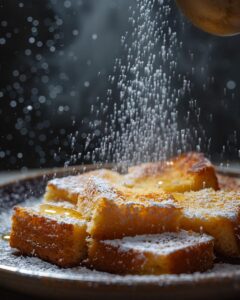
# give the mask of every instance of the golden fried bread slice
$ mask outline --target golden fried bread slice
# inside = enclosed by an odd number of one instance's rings
[[[152,233],[158,233],[166,231],[177,231],[179,219],[181,215],[181,211],[177,206],[172,196],[163,192],[155,193],[135,193],[132,189],[128,189],[112,185],[104,179],[93,176],[89,178],[84,190],[78,199],[78,210],[81,212],[85,219],[89,221],[88,226],[88,232],[92,237],[100,239],[113,239],[128,235],[131,236],[139,234]]]
[[[216,190],[219,188],[215,170],[213,166],[208,159],[206,159],[202,153],[190,152],[176,157],[169,161],[153,163],[148,163],[133,167],[129,169],[129,173],[125,177],[125,186],[152,191],[163,190],[167,192],[182,192],[201,189],[210,187]]]
[[[174,193],[175,198],[183,209],[183,217],[180,222],[180,227],[187,230],[192,230],[198,232],[204,232],[211,235],[215,238],[215,245],[216,251],[222,255],[235,257],[240,256],[240,192],[215,191],[211,189],[206,189],[196,192],[187,192],[182,194],[178,193]]]
[[[113,183],[117,182],[121,179],[121,175],[116,172],[110,170],[104,169],[100,169],[102,170],[97,170],[89,172],[79,175],[75,176],[71,176],[60,178],[56,178],[49,181],[47,185],[46,192],[44,196],[46,201],[68,201],[76,204],[79,195],[82,191],[86,182],[90,176],[97,176],[106,180]]]
[[[87,254],[86,237],[86,222],[82,219],[75,216],[67,216],[63,213],[64,207],[61,212],[53,214],[53,212],[46,212],[47,208],[34,209],[26,208],[16,207],[12,219],[12,226],[10,238],[10,246],[19,250],[23,255],[36,256],[42,259],[50,262],[62,267],[67,267],[79,265],[83,259],[85,259]]]
[[[214,239],[207,235],[184,231],[174,233],[165,233],[153,235],[143,235],[132,237],[124,237],[123,239],[111,240],[90,240],[88,250],[88,259],[89,265],[95,269],[108,272],[122,274],[171,274],[190,273],[198,271],[205,271],[213,266],[213,261],[214,257],[213,250]]]

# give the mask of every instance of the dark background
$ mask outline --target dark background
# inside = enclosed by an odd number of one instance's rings
[[[110,84],[108,77],[113,71],[115,58],[123,55],[120,44],[121,36],[128,30],[129,6],[134,5],[135,0],[90,0],[62,1],[52,0],[2,1],[0,3],[0,121],[0,170],[60,166],[67,164],[91,163],[91,156],[87,155],[85,146],[87,135],[93,130],[90,125],[98,109],[104,126],[104,115],[101,116],[100,100],[104,102],[108,88],[112,88],[114,101],[118,102],[118,92],[115,86]],[[176,7],[174,1],[170,1],[172,8],[171,18],[176,19],[179,39],[183,42],[180,50],[176,54],[179,60],[178,71],[185,74],[191,80],[192,92],[180,101],[178,109],[180,116],[185,114],[189,104],[189,99],[196,99],[200,112],[199,120],[193,120],[189,125],[201,128],[201,150],[206,152],[215,161],[237,160],[239,156],[240,142],[240,100],[240,37],[219,38],[200,31],[184,20]],[[89,151],[98,146],[102,133],[101,126],[95,126],[95,138],[90,141]],[[186,125],[179,123],[180,128]]]

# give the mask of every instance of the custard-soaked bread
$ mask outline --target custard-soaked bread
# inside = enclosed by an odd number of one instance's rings
[[[148,163],[129,168],[129,172],[125,177],[125,185],[137,189],[142,189],[152,191],[163,190],[167,192],[182,192],[201,189],[210,187],[216,190],[219,188],[217,179],[214,167],[206,157],[201,153],[190,152],[176,157],[169,161],[154,163]]]
[[[165,233],[154,235],[143,235],[114,240],[89,240],[88,259],[90,266],[98,270],[121,274],[171,274],[190,273],[198,271],[204,271],[212,267],[214,258],[213,249],[213,238],[204,234],[199,234],[191,232],[181,231],[177,233]]]
[[[195,192],[187,192],[182,194],[178,193],[174,193],[175,198],[183,209],[183,216],[180,222],[180,227],[187,230],[192,230],[198,232],[204,232],[211,235],[215,238],[215,250],[222,255],[235,257],[240,256],[240,192],[215,191],[211,189],[206,189]]]
[[[90,176],[97,176],[106,180],[112,183],[117,182],[121,180],[121,175],[116,172],[110,170],[104,169],[100,169],[102,170],[97,170],[89,172],[79,175],[53,179],[48,182],[46,190],[44,197],[46,201],[60,201],[62,200],[72,202],[76,205],[79,194],[81,194],[87,181]]]
[[[80,218],[71,216],[64,214],[64,207],[61,212],[53,213],[53,208],[49,208],[49,212],[47,212],[47,206],[36,210],[34,209],[16,207],[12,219],[12,226],[10,238],[10,246],[19,250],[23,255],[36,256],[42,259],[50,262],[62,267],[67,267],[79,265],[83,259],[85,259],[87,255],[86,238],[86,222]]]
[[[177,231],[179,219],[181,215],[181,210],[175,204],[173,197],[163,192],[155,193],[134,193],[131,189],[119,188],[100,178],[93,176],[89,180],[84,190],[78,199],[78,209],[88,221],[88,232],[92,237],[100,239],[113,239],[128,235],[131,236],[139,234],[152,233],[158,233],[166,231]]]

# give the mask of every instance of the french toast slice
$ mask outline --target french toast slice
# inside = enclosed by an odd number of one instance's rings
[[[92,175],[89,179],[84,189],[78,199],[78,209],[82,214],[85,219],[89,221],[87,231],[93,238],[102,239],[110,239],[119,238],[125,236],[133,236],[138,234],[153,233],[158,233],[166,231],[174,231],[178,230],[179,220],[182,210],[178,208],[172,196],[163,192],[155,193],[137,193],[130,189],[116,186],[101,178]]]
[[[70,176],[61,178],[56,178],[49,181],[47,185],[46,190],[44,197],[45,201],[61,201],[61,200],[70,202],[76,204],[79,194],[81,194],[87,181],[90,176],[97,176],[106,180],[112,183],[117,182],[121,180],[121,176],[119,173],[109,170],[105,169],[102,169],[89,172],[74,176]]]
[[[142,189],[152,191],[162,190],[168,192],[177,192],[194,191],[206,188],[212,188],[216,190],[219,189],[218,182],[214,167],[207,158],[206,159],[202,153],[191,152],[177,156],[169,161],[152,163],[147,163],[129,168],[129,173],[125,175],[125,185],[137,189]]]
[[[175,233],[165,233],[153,235],[143,235],[132,237],[124,237],[123,239],[109,240],[90,240],[88,250],[88,262],[91,267],[97,270],[120,274],[152,274],[156,275],[163,274],[174,274],[200,272],[205,271],[212,268],[214,256],[213,249],[214,239],[208,235],[182,231]]]
[[[192,230],[196,232],[203,232],[215,237],[215,250],[221,255],[229,257],[240,257],[240,192],[216,191],[209,189],[204,189],[196,192],[174,193],[174,197],[182,208],[183,216],[180,221],[180,227],[186,230]]]
[[[43,207],[36,209],[17,207],[14,209],[14,213],[12,217],[12,227],[10,237],[10,246],[19,250],[23,255],[36,256],[42,259],[62,267],[72,267],[80,264],[82,260],[86,258],[87,254],[87,250],[86,239],[87,235],[86,228],[86,223],[76,211],[75,215],[70,208],[64,209],[64,207],[57,206],[54,208],[52,204],[48,207],[46,203]]]

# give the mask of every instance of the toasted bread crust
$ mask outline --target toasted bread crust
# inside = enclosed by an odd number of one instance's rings
[[[167,192],[175,192],[196,191],[201,189],[210,187],[218,191],[219,187],[218,182],[214,167],[206,157],[201,153],[190,152],[176,157],[169,161],[154,163],[148,163],[130,168],[125,180],[134,188],[143,186],[145,188],[157,189],[159,183],[158,187]]]
[[[204,241],[199,240],[191,245],[187,245],[187,236],[186,238],[186,245],[179,249],[175,249],[171,252],[167,253],[162,252],[158,253],[157,245],[154,246],[154,249],[137,249],[133,243],[132,247],[124,248],[124,240],[113,240],[113,242],[94,240],[90,240],[88,251],[88,264],[96,270],[105,271],[112,273],[125,274],[171,274],[190,273],[198,271],[205,271],[213,266],[213,239],[209,238]],[[151,234],[145,238],[151,238]],[[164,248],[164,244],[160,246]]]
[[[10,238],[10,246],[19,250],[22,254],[30,256],[36,256],[42,259],[62,267],[67,267],[79,265],[82,260],[86,258],[86,251],[87,251],[85,239],[86,239],[86,224],[71,224],[57,221],[46,216],[41,215],[37,212],[24,208],[16,207],[12,219],[12,226]]]

